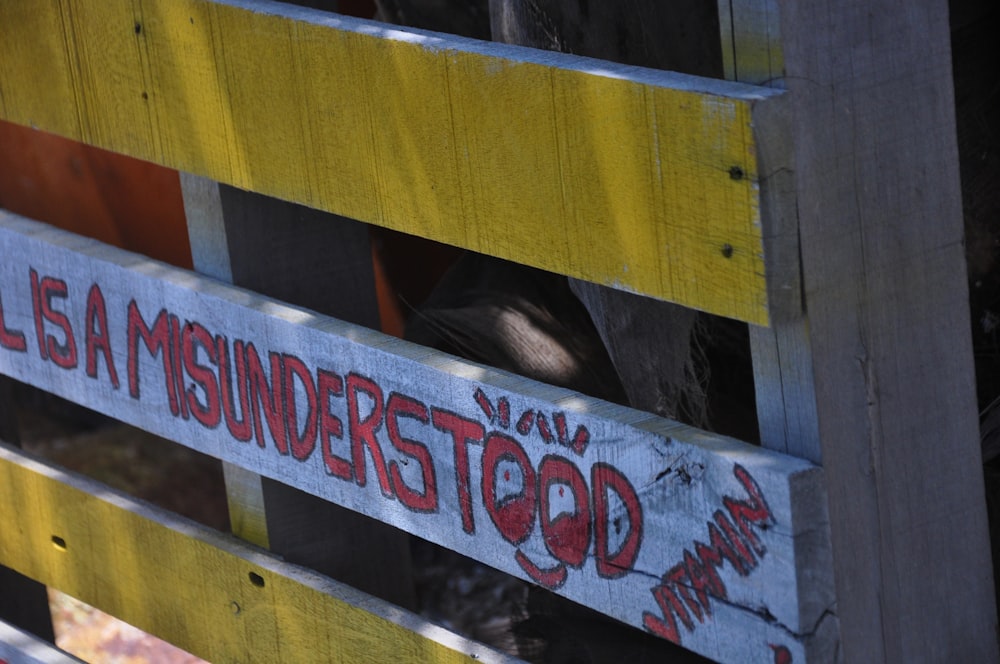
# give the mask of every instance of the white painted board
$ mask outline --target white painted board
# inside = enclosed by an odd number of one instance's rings
[[[454,358],[5,213],[0,213],[0,372],[211,455],[387,522],[721,661],[827,661],[835,649],[828,529],[821,468],[803,461]]]
[[[0,664],[83,664],[83,661],[32,634],[0,620]]]

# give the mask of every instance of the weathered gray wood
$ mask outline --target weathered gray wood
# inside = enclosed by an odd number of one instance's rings
[[[8,623],[0,621],[0,664],[84,664],[83,661],[53,646],[50,642],[42,640],[33,634],[21,630]]]
[[[758,156],[766,175],[760,182],[762,223],[765,228],[765,257],[769,264],[780,265],[780,272],[787,279],[769,284],[769,294],[773,301],[782,303],[768,328],[748,325],[754,373],[756,402],[761,443],[766,447],[819,463],[821,454],[816,415],[815,390],[809,343],[808,320],[803,309],[797,207],[792,149],[789,139],[788,98],[771,110],[776,117],[758,127],[758,136],[761,142]],[[757,69],[747,66],[747,75],[754,76]],[[772,33],[760,37],[759,46],[766,37],[778,37]]]
[[[780,35],[779,14],[777,0],[718,0],[719,27],[722,40],[722,59],[726,79],[783,88],[784,64]]]
[[[832,646],[823,620],[832,592],[827,552],[817,545],[816,532],[824,532],[821,470],[809,463],[632,410],[458,360],[386,336],[7,214],[0,225],[0,252],[14,258],[0,266],[5,326],[25,333],[25,349],[0,348],[0,371],[138,426],[424,537],[722,661],[771,661],[771,645],[787,648],[797,661],[825,660]],[[241,403],[242,385],[257,385],[248,406],[252,425],[241,433],[237,422],[244,408],[226,406],[221,394]],[[329,523],[305,513],[288,517],[299,529],[329,533]],[[218,389],[221,357],[237,368],[231,390]],[[332,533],[353,542],[354,532]],[[88,375],[86,355],[96,356]],[[32,300],[32,269],[38,297]]]
[[[195,267],[210,275],[280,299],[372,327],[378,321],[367,229],[361,224],[259,195],[230,188],[196,176],[184,175],[182,180]],[[249,540],[268,547],[294,562],[306,565],[401,606],[415,606],[408,535],[292,488],[228,463],[224,465],[233,531]],[[343,532],[352,532],[352,538],[342,538]]]
[[[772,111],[776,116],[758,126],[759,149],[758,157],[761,161],[761,217],[765,228],[765,257],[769,264],[782,264],[783,282],[769,284],[769,296],[776,302],[782,302],[770,327],[748,326],[753,362],[756,403],[761,444],[766,447],[819,463],[821,459],[807,321],[801,305],[802,290],[792,144],[789,134],[788,103],[786,99]],[[719,4],[720,27],[726,78],[780,88],[784,87],[784,66],[776,0],[721,0]]]
[[[829,499],[843,658],[849,662],[956,661],[997,662],[996,617],[978,442],[952,89],[947,3],[943,0],[842,2],[782,0],[780,4],[787,86],[793,109],[790,135],[795,147],[795,173],[809,342],[815,379],[817,422]]]
[[[588,310],[622,382],[630,405],[638,409],[700,425],[705,425],[706,414],[705,393],[695,379],[692,352],[694,330],[697,323],[698,312],[675,304],[658,301],[591,283],[570,279],[572,290]]]
[[[821,448],[817,423],[814,379],[806,320],[781,321],[770,328],[750,327],[751,350],[753,358],[757,413],[762,446],[818,463],[821,463]]]
[[[220,187],[215,181],[181,171],[180,179],[193,265],[198,272],[229,283],[233,282],[232,270],[221,201]],[[263,547],[269,547],[266,515],[261,476],[235,465],[223,462],[223,473],[226,489],[231,531],[241,538]]]
[[[5,621],[24,629],[51,643],[55,640],[54,630],[49,609],[47,592],[45,586],[6,567],[0,566],[0,631],[4,628]],[[0,440],[16,446],[20,446],[19,430],[13,400],[13,381],[0,373]],[[2,645],[3,639],[0,632],[0,656],[3,655]]]

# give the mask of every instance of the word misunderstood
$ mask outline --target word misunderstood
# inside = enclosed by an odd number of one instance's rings
[[[643,529],[642,507],[637,493],[622,471],[600,461],[583,470],[562,454],[548,453],[535,465],[518,439],[536,431],[546,444],[582,457],[591,437],[584,425],[571,430],[564,413],[528,409],[513,419],[505,396],[492,403],[481,387],[471,396],[491,426],[399,391],[385,391],[380,382],[355,369],[344,374],[309,365],[296,354],[259,350],[255,342],[214,333],[195,320],[184,320],[164,307],[145,317],[135,298],[126,305],[125,352],[114,352],[104,292],[98,283],[91,284],[86,300],[82,341],[60,302],[69,298],[66,281],[30,270],[32,317],[39,358],[68,371],[78,370],[82,358],[85,375],[99,381],[99,364],[114,390],[121,389],[120,358],[126,357],[124,382],[131,400],[143,400],[142,389],[163,382],[159,399],[176,419],[193,420],[206,429],[224,431],[235,442],[271,446],[280,455],[303,463],[318,456],[328,477],[365,487],[371,467],[381,495],[415,513],[440,513],[439,473],[452,474],[458,498],[457,512],[464,533],[477,534],[473,497],[480,498],[495,531],[516,549],[515,560],[528,576],[541,585],[558,589],[566,580],[569,568],[580,569],[591,556],[600,577],[617,578],[628,574],[640,552]],[[0,348],[28,353],[26,332],[7,327],[0,299]],[[537,565],[521,548],[537,529],[555,565]],[[441,441],[448,453],[436,456],[429,440]],[[480,446],[482,455],[470,455],[470,446]],[[414,430],[426,432],[421,441],[412,436]]]
[[[176,418],[193,421],[238,443],[255,444],[301,464],[317,457],[328,478],[365,488],[371,468],[381,496],[419,514],[441,514],[441,482],[453,482],[458,505],[445,505],[445,514],[458,514],[456,525],[469,535],[477,535],[476,515],[485,511],[494,531],[515,549],[515,562],[534,582],[554,590],[565,584],[569,569],[581,569],[591,557],[599,577],[612,580],[629,574],[638,558],[645,530],[642,502],[629,479],[613,465],[602,461],[580,467],[573,457],[583,457],[591,442],[586,426],[571,428],[565,413],[529,408],[514,414],[507,396],[492,400],[480,386],[470,396],[487,423],[432,404],[441,390],[417,381],[416,395],[388,389],[367,373],[381,372],[389,378],[405,369],[388,369],[362,355],[358,366],[342,373],[309,364],[296,354],[259,348],[253,341],[214,333],[196,320],[184,319],[158,304],[146,309],[157,313],[144,316],[135,297],[125,302],[121,289],[114,290],[126,330],[110,330],[104,291],[97,282],[88,287],[81,340],[78,321],[70,321],[67,282],[29,268],[32,313],[19,330],[8,325],[0,298],[0,349],[28,354],[31,326],[39,358],[69,372],[81,368],[91,380],[107,380],[115,391],[125,387],[131,400],[152,400]],[[729,595],[719,571],[727,564],[743,578],[757,567],[767,551],[756,530],[764,531],[774,519],[758,484],[743,466],[734,465],[734,476],[748,496],[743,500],[727,495],[707,523],[707,543],[696,539],[650,590],[660,613],[643,612],[642,624],[651,633],[680,644],[682,624],[688,634],[712,615],[711,598],[724,601]],[[537,435],[550,451],[535,463],[518,439]],[[269,339],[267,323],[259,330],[251,318],[239,327],[243,335]],[[535,544],[528,554],[528,541],[539,531],[546,553]],[[790,658],[786,648],[772,645],[776,660]],[[546,555],[555,563],[538,564],[531,556]],[[163,389],[151,397],[141,391],[157,385]]]

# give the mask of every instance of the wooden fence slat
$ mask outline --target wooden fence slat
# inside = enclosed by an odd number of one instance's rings
[[[83,661],[57,648],[50,643],[0,620],[0,664],[84,664]]]
[[[797,661],[826,657],[831,644],[824,622],[832,595],[821,470],[811,464],[642,413],[456,359],[8,214],[0,222],[0,252],[12,259],[0,266],[7,348],[0,348],[0,371],[199,450],[411,532],[725,662],[770,658],[769,643],[789,649]],[[77,363],[70,362],[70,338],[76,346]]]
[[[14,570],[0,566],[0,628],[5,621],[19,628],[29,630],[32,634],[54,643],[55,637],[46,588],[34,580],[25,577]],[[20,436],[19,427],[14,407],[14,386],[13,381],[0,373],[0,441],[20,447]]]
[[[370,327],[379,325],[368,228],[362,224],[184,174],[181,179],[195,268],[260,293]],[[405,608],[415,608],[409,536],[405,533],[266,478],[259,478],[228,462],[224,466],[233,532],[282,555],[287,560],[309,567]],[[342,538],[341,532],[352,532],[352,538]],[[310,527],[322,522],[321,530]]]
[[[5,537],[0,538],[0,561],[212,662],[496,662],[518,661],[428,623],[415,615],[311,571],[285,562],[248,544],[130,498],[99,483],[53,468],[5,445],[0,446],[0,519]]]
[[[718,78],[721,66],[719,50],[712,42],[715,8],[701,0],[665,3],[660,2],[600,3],[585,7],[572,0],[490,0],[492,39],[502,42],[605,59],[626,64]],[[698,389],[689,389],[693,372],[692,339],[699,318],[697,312],[680,305],[658,301],[591,282],[570,279],[571,289],[588,311],[619,376],[630,405],[638,409],[704,426],[706,409],[705,398]]]
[[[768,328],[750,324],[749,334],[754,371],[755,396],[762,446],[818,463],[822,461],[816,412],[815,389],[806,315],[801,308],[786,306],[791,315],[773,320]],[[720,28],[727,79],[779,88],[784,87],[784,66],[776,0],[719,0]],[[778,261],[786,263],[785,274],[799,273],[799,246],[792,145],[787,131],[765,131],[758,134],[761,169],[770,175],[761,183],[761,209],[775,235],[769,244],[768,262]],[[786,298],[802,298],[802,288],[799,278],[787,282]],[[772,127],[780,123],[772,122],[763,126]],[[781,127],[790,126],[786,120]]]
[[[224,226],[216,222],[223,216],[221,197],[218,183],[207,179],[180,172],[181,188],[194,269],[200,273],[228,283],[233,282],[227,237]],[[261,547],[269,548],[269,544],[261,476],[235,465],[223,461],[223,469],[231,531],[238,536]]]
[[[788,136],[792,143],[807,322],[789,340],[789,360],[805,345],[812,367],[782,367],[781,378],[815,392],[815,400],[791,415],[814,419],[828,489],[842,656],[846,662],[998,661],[996,617],[975,392],[949,32],[949,6],[945,0],[847,2],[820,0],[778,0],[791,118]]]
[[[254,191],[565,274],[760,324],[768,322],[767,281],[786,279],[766,269],[753,128],[761,122],[756,111],[781,94],[771,90],[430,33],[389,29],[383,25],[270,2],[149,1],[138,5],[128,0],[13,0],[0,5],[0,117]]]

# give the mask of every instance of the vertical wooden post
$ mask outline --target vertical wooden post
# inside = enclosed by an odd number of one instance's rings
[[[842,649],[844,661],[998,661],[996,622],[978,433],[958,171],[947,6],[945,0],[844,2],[778,0],[790,111],[806,319],[791,344],[807,348],[812,369],[782,361],[781,380],[814,394],[814,426],[827,482]]]
[[[228,187],[195,176],[181,174],[195,269],[211,276],[348,321],[377,328],[379,323],[367,227],[362,224]],[[283,555],[287,560],[302,564],[401,606],[413,609],[416,603],[408,534],[231,464],[223,464],[233,533]],[[336,12],[338,0],[295,0],[293,4]]]
[[[54,630],[49,607],[46,586],[11,569],[0,565],[0,622],[6,622],[29,632],[51,643],[55,642]],[[20,440],[12,396],[13,380],[0,374],[0,440],[19,447]]]
[[[770,327],[748,326],[754,373],[757,415],[762,446],[818,463],[821,458],[807,320],[803,309],[794,315],[796,301],[785,307],[785,316],[773,319]],[[752,84],[785,88],[784,65],[777,0],[719,0],[721,46],[726,78]],[[761,138],[760,171],[769,175],[761,184],[762,216],[768,225],[766,233],[772,239],[765,257],[771,267],[778,261],[784,261],[783,275],[799,274],[798,222],[795,216],[794,170],[791,164],[792,149],[788,135],[777,133]],[[791,297],[801,300],[801,282],[786,284]],[[781,244],[772,240],[784,235]]]
[[[363,224],[226,186],[182,173],[182,183],[195,269],[276,298],[372,328],[378,325],[368,232]],[[408,536],[401,531],[282,484],[229,465],[225,470],[234,533],[271,549],[292,562],[302,564],[407,608],[415,605]]]

